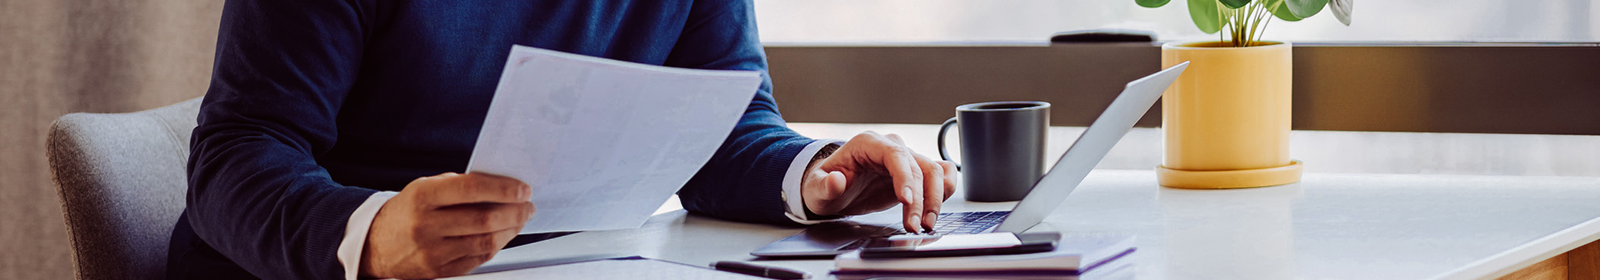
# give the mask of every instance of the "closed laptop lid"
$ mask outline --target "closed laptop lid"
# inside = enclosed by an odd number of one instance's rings
[[[1016,205],[1007,218],[994,231],[1020,233],[1037,224],[1057,208],[1082,181],[1092,169],[1153,105],[1190,63],[1183,62],[1154,74],[1129,82],[1124,90],[1073,144],[1054,165],[1048,173],[1041,177],[1026,197]]]

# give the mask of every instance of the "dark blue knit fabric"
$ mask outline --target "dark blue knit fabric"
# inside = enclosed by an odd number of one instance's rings
[[[636,62],[685,68],[759,70],[765,75],[766,61],[758,40],[751,0],[407,0],[228,0],[225,6],[217,44],[213,76],[192,139],[187,207],[174,231],[168,269],[173,278],[236,279],[254,277],[273,279],[338,279],[344,272],[335,255],[351,212],[377,190],[399,191],[414,178],[464,170],[512,44]],[[787,129],[775,106],[769,78],[753,96],[740,122],[714,156],[679,193],[687,210],[737,221],[785,223],[780,183],[791,160],[810,140]]]

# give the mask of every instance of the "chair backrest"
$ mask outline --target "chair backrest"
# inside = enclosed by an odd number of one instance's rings
[[[189,152],[189,137],[195,125],[201,99],[197,98],[165,107],[133,113],[113,114],[74,113],[63,116],[53,124],[48,135],[47,151],[53,178],[56,184],[68,227],[78,279],[163,279],[171,230],[185,205],[186,183],[186,163]]]

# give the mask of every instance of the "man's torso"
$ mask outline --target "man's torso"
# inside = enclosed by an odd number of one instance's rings
[[[688,18],[690,2],[680,1],[523,1],[475,0],[471,1],[382,1],[369,25],[359,75],[338,114],[338,140],[331,150],[316,159],[340,184],[385,190],[397,190],[412,179],[448,171],[463,172],[512,44],[517,44],[572,53],[659,65],[666,60]]]

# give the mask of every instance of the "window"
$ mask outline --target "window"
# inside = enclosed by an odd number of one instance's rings
[[[1215,37],[1200,32],[1189,20],[1185,0],[1174,0],[1165,7],[1152,9],[1136,6],[1133,0],[755,0],[763,42],[772,45],[836,45],[955,43],[978,44],[1043,44],[1055,32],[1100,28],[1115,28],[1154,31],[1160,40],[1198,40]],[[1302,22],[1288,23],[1274,19],[1266,35],[1269,40],[1312,41],[1463,42],[1600,42],[1600,4],[1584,0],[1358,0],[1354,3],[1352,26],[1342,26],[1326,11]]]

